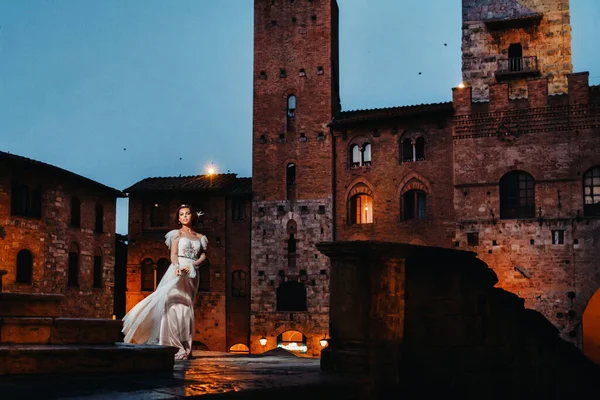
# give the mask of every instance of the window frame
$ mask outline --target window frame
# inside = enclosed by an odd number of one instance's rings
[[[600,166],[594,166],[584,173],[582,179],[583,212],[584,217],[600,217]],[[594,193],[594,188],[598,188],[599,195]],[[586,203],[588,196],[590,199],[590,203]],[[585,184],[587,179],[590,179],[589,184]],[[586,194],[586,189],[589,188],[589,194]],[[596,197],[599,201],[594,202]],[[593,184],[596,180],[598,184]]]
[[[31,250],[25,248],[20,250],[17,254],[16,261],[16,271],[15,282],[19,284],[32,284],[33,278],[33,255]]]
[[[519,219],[528,219],[535,218],[536,205],[535,198],[535,181],[532,175],[524,171],[518,170],[510,171],[503,175],[499,182],[500,219],[512,220]],[[520,203],[525,199],[525,204]],[[523,197],[523,191],[527,192]],[[521,188],[523,182],[525,187]]]

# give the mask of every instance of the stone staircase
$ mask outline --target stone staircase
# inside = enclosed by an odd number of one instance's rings
[[[122,343],[121,320],[86,318],[60,318],[60,310],[64,295],[56,294],[0,293],[0,374],[60,373],[133,372],[173,372],[175,348],[161,346],[139,345],[131,345]]]

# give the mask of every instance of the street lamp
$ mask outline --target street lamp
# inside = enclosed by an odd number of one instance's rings
[[[212,187],[212,182],[213,176],[215,173],[215,169],[213,164],[211,162],[211,164],[207,169],[207,174],[209,178],[210,187],[211,185]]]

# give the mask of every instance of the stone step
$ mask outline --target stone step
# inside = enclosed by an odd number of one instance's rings
[[[151,345],[135,345],[120,343],[109,345],[0,345],[0,375],[15,374],[38,374],[63,373],[81,374],[94,373],[128,373],[151,372],[172,372],[174,365],[174,355],[178,350],[174,347]]]
[[[54,318],[48,317],[4,317],[0,319],[0,344],[49,344]]]
[[[0,293],[0,317],[56,317],[60,316],[60,310],[64,295],[58,294],[42,294],[20,293]]]
[[[0,344],[111,344],[122,341],[122,335],[121,331],[122,321],[118,320],[94,318],[61,318],[39,317],[2,317],[0,321]]]
[[[52,331],[50,339],[50,344],[109,344],[117,342],[122,342],[123,336],[121,331],[122,327],[122,321],[118,320],[94,318],[56,318],[52,327]]]

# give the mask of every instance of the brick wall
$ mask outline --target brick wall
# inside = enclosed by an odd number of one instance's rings
[[[451,189],[453,176],[452,165],[452,154],[449,150],[452,141],[451,124],[451,115],[441,113],[419,115],[382,124],[378,122],[362,124],[342,131],[336,131],[336,151],[335,155],[336,171],[335,189],[336,199],[336,240],[366,240],[371,239],[443,246],[450,246],[454,233],[454,211],[452,207],[453,193]],[[350,207],[349,203],[353,188],[357,185],[366,185],[371,189],[373,196],[373,224],[350,224],[349,217]],[[403,192],[411,188],[416,188],[426,193],[426,219],[401,220],[401,197]],[[414,140],[418,137],[425,137],[425,159],[407,163],[402,160],[401,142],[407,138]],[[362,145],[367,142],[371,144],[371,165],[352,168],[349,161],[351,148],[354,144]]]
[[[338,11],[336,2],[331,0],[283,2],[256,0],[254,16],[253,182],[252,256],[251,352],[261,352],[275,347],[277,335],[286,330],[295,329],[308,337],[309,352],[315,356],[321,351],[318,342],[327,331],[327,273],[317,276],[321,270],[328,271],[328,264],[318,254],[313,245],[317,238],[331,238],[332,192],[332,142],[328,125],[339,106],[338,79]],[[276,312],[276,290],[280,283],[290,279],[299,279],[299,271],[287,271],[284,242],[289,238],[285,227],[291,217],[297,222],[298,268],[308,272],[303,277],[309,297],[309,312],[281,313]],[[286,167],[290,162],[296,165],[295,190],[289,201],[286,180]],[[288,118],[288,99],[290,95],[296,96],[295,117]],[[268,344],[264,349],[258,343],[258,337],[267,336]],[[307,206],[308,213],[299,215],[301,205]],[[280,270],[285,271],[281,281],[275,278]],[[276,209],[280,206],[286,210],[281,214]],[[267,266],[264,259],[268,255],[270,259]],[[266,275],[258,277],[259,270]],[[319,205],[324,209],[319,214]]]
[[[205,235],[209,242],[207,254],[209,265],[200,268],[209,268],[210,291],[199,291],[196,297],[195,312],[195,328],[194,341],[199,342],[214,351],[227,351],[231,345],[238,343],[248,345],[249,297],[249,278],[248,282],[248,293],[245,298],[235,299],[237,306],[231,309],[227,306],[231,272],[236,269],[244,269],[248,272],[249,252],[249,221],[234,224],[231,220],[231,204],[225,194],[220,192],[210,193],[206,191],[186,192],[172,190],[159,192],[135,192],[131,194],[129,206],[129,236],[127,275],[127,294],[126,305],[127,311],[152,292],[148,291],[141,291],[141,262],[148,257],[156,264],[159,259],[166,258],[170,261],[170,255],[163,238],[167,232],[178,227],[175,223],[174,212],[180,204],[190,204],[205,213],[203,217],[204,224],[195,227],[196,231]],[[161,202],[161,207],[166,208],[164,226],[150,227],[150,212],[152,205],[156,204],[158,198]],[[250,200],[242,196],[246,209],[250,208]]]
[[[558,328],[563,337],[577,344],[581,344],[581,316],[588,301],[600,285],[600,275],[593,259],[600,255],[596,246],[600,224],[597,218],[584,218],[582,176],[589,169],[600,164],[600,152],[597,145],[597,133],[600,128],[600,110],[597,105],[588,103],[587,73],[568,75],[569,92],[558,105],[552,97],[545,96],[547,79],[529,80],[530,95],[527,102],[516,102],[507,98],[505,85],[499,85],[504,95],[488,104],[490,112],[471,113],[468,95],[464,102],[459,95],[455,96],[455,108],[460,111],[454,119],[454,173],[455,179],[454,202],[457,221],[455,246],[472,250],[495,271],[499,279],[499,286],[524,298],[526,306],[539,311]],[[500,201],[499,180],[506,173],[513,170],[522,170],[532,175],[535,182],[535,218],[511,220],[500,218]],[[552,244],[552,231],[563,230],[564,242]],[[467,233],[477,233],[479,244],[470,247],[467,238]],[[499,91],[493,86],[492,93]]]
[[[66,294],[61,313],[66,317],[96,317],[109,318],[113,315],[115,231],[116,211],[115,195],[72,177],[67,177],[48,168],[33,166],[15,165],[4,162],[2,166],[3,173],[0,177],[0,226],[4,227],[6,234],[5,238],[0,240],[0,260],[3,269],[7,269],[8,273],[3,279],[3,290],[7,292],[52,293]],[[42,192],[41,218],[15,216],[11,214],[11,185],[14,177],[32,188],[39,184]],[[32,284],[16,283],[17,253],[23,249],[27,249],[32,253],[33,259]],[[73,287],[67,286],[69,246],[75,242],[79,248],[79,286]],[[71,215],[71,199],[75,195],[81,200],[81,226],[76,228],[70,225]],[[101,287],[93,288],[93,276],[94,256],[97,251],[101,254],[103,270]],[[102,205],[104,218],[102,234],[95,232],[95,213],[96,205]]]
[[[566,93],[568,88],[566,75],[572,72],[571,53],[571,30],[568,0],[527,0],[517,2],[513,0],[463,0],[463,31],[462,38],[463,60],[463,80],[473,87],[473,99],[486,101],[489,97],[488,87],[496,82],[497,60],[508,58],[508,48],[510,44],[521,43],[524,57],[536,56],[541,77],[549,77],[548,90],[550,94]],[[511,98],[527,97],[527,84],[525,79],[514,79],[509,82]],[[526,23],[526,19],[521,18],[542,13],[540,22]],[[491,20],[509,20],[504,23],[497,23],[495,27],[485,23]]]

